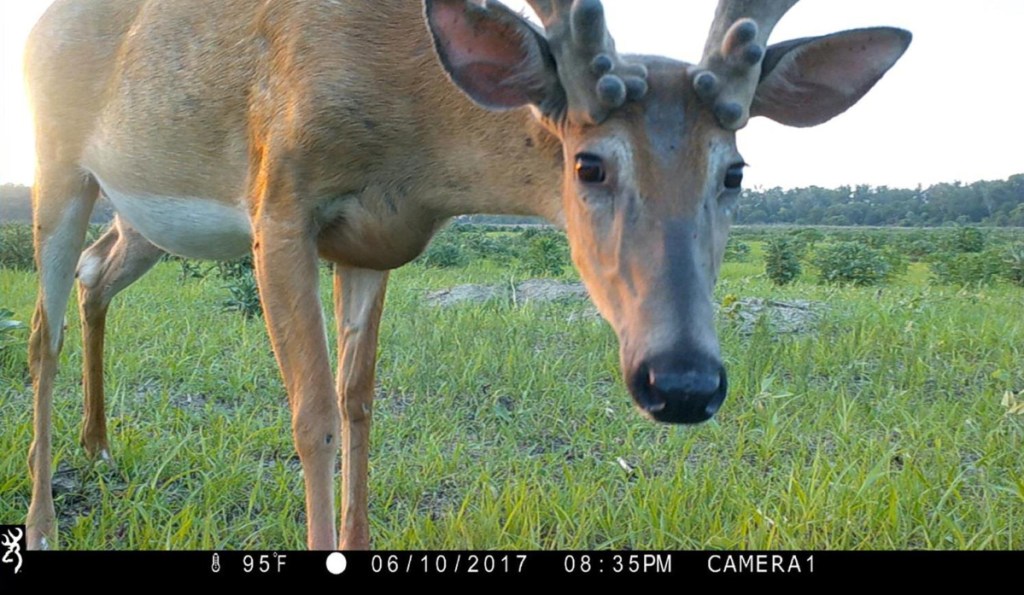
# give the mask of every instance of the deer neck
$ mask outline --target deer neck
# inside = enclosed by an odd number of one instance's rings
[[[497,113],[477,106],[451,83],[438,61],[429,32],[425,24],[420,3],[388,0],[388,21],[383,23],[360,4],[347,5],[345,10],[355,12],[364,29],[373,29],[380,43],[367,71],[358,71],[363,83],[374,87],[379,104],[370,108],[362,104],[363,113],[379,124],[362,145],[382,144],[389,148],[372,164],[365,164],[386,173],[390,179],[408,179],[410,199],[442,217],[470,214],[536,215],[558,223],[562,220],[560,191],[563,163],[560,141],[540,124],[529,107]]]
[[[430,159],[447,172],[444,187],[448,191],[440,195],[427,193],[435,203],[431,205],[446,216],[482,214],[538,216],[557,224],[563,221],[560,189],[563,164],[562,148],[559,140],[542,128],[528,109],[495,114],[469,105],[465,112],[454,117],[450,125],[435,129],[437,154]],[[452,100],[463,100],[454,95]]]

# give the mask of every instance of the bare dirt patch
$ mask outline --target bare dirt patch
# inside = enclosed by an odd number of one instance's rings
[[[478,303],[488,301],[502,296],[501,290],[495,286],[473,285],[462,285],[447,289],[428,293],[426,297],[428,303],[441,307],[449,307],[465,303]]]
[[[495,299],[508,300],[515,304],[563,302],[568,301],[582,301],[587,299],[586,289],[579,283],[572,283],[546,279],[532,279],[514,285],[463,285],[428,293],[425,297],[430,304],[441,307],[448,307],[466,303],[480,303]]]
[[[585,288],[579,283],[569,283],[543,279],[535,279],[521,282],[515,286],[513,298],[516,303],[542,303],[572,301],[582,301],[588,298]]]
[[[801,300],[780,301],[757,298],[748,298],[739,300],[726,308],[722,308],[720,314],[736,321],[742,334],[752,334],[759,320],[766,317],[773,332],[777,334],[797,334],[812,331],[820,319],[822,304]]]
[[[544,303],[574,301],[583,301],[587,299],[587,291],[580,283],[568,283],[546,279],[532,279],[513,286],[487,285],[465,285],[428,293],[427,302],[435,306],[446,307],[467,303],[478,303],[496,299],[508,300],[517,305],[532,303]]]
[[[516,305],[562,302],[575,302],[586,303],[587,309],[578,315],[574,315],[572,319],[598,317],[596,309],[588,302],[586,290],[581,283],[572,283],[546,279],[532,279],[513,285],[464,285],[428,293],[426,297],[427,302],[438,307],[450,307],[463,304],[480,303],[496,299],[507,300]],[[762,318],[766,318],[773,332],[779,334],[796,334],[810,332],[821,319],[822,304],[804,300],[773,300],[761,298],[743,298],[720,310],[720,315],[737,323],[742,334],[752,334],[757,324]]]

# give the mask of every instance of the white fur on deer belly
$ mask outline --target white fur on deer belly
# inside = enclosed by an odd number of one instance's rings
[[[229,205],[209,199],[126,194],[101,183],[101,186],[119,215],[153,244],[170,253],[190,258],[224,260],[241,257],[251,251],[252,228],[248,216],[241,206]]]

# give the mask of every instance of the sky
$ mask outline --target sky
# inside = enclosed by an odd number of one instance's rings
[[[750,167],[745,184],[749,187],[794,187],[868,184],[907,187],[945,182],[1004,178],[1024,171],[1024,76],[1020,64],[1024,0],[803,0],[776,26],[772,42],[865,26],[890,25],[910,29],[916,37],[907,54],[857,106],[830,122],[813,129],[790,129],[758,117],[739,133],[738,145]],[[31,183],[34,159],[30,117],[22,83],[22,49],[29,30],[51,0],[0,0],[0,183]],[[660,54],[689,61],[699,60],[716,0],[604,0],[609,26],[620,52]],[[513,8],[525,7],[523,0],[505,0]]]

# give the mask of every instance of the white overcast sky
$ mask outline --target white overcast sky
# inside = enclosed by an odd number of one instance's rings
[[[1024,0],[802,0],[777,27],[772,41],[874,25],[895,25],[911,30],[915,37],[908,53],[864,100],[847,113],[815,129],[788,129],[762,119],[755,120],[739,136],[740,149],[752,167],[747,176],[748,186],[832,186],[861,183],[904,187],[958,180],[1000,179],[1024,170],[1024,88],[1022,32],[1024,25]],[[609,24],[621,52],[661,54],[691,61],[698,60],[716,0],[605,0]],[[31,128],[22,85],[20,52],[29,29],[50,0],[0,0],[0,182],[30,182],[33,172]],[[513,8],[525,7],[523,0],[506,0]]]

